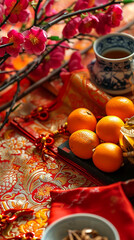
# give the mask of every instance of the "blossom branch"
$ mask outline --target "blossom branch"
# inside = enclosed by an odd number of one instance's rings
[[[17,89],[15,94],[12,100],[11,102],[10,100],[10,107],[9,111],[6,112],[6,115],[4,120],[0,127],[0,130],[2,130],[2,129],[7,122],[8,122],[10,113],[13,111],[13,108],[17,100],[18,95],[20,91],[20,81],[18,81],[17,84]]]
[[[12,12],[18,4],[20,0],[17,0],[16,3],[11,10],[9,14],[8,14],[0,25],[1,28],[7,21],[11,15]]]
[[[5,71],[1,71],[0,69],[0,74],[6,73],[7,74],[14,72],[17,73],[18,71],[14,69],[15,70]]]
[[[10,55],[9,54],[5,54],[3,58],[2,56],[2,60],[0,61],[0,65],[1,65],[8,59]]]
[[[6,114],[6,118],[4,121],[4,123],[8,121],[9,114],[13,111],[13,105],[20,99],[35,89],[46,81],[50,81],[54,76],[60,72],[63,67],[67,66],[68,62],[64,62],[60,67],[58,67],[64,59],[63,58],[64,45],[63,48],[60,46],[62,42],[66,41],[70,44],[70,39],[75,39],[82,40],[82,39],[90,41],[92,37],[96,38],[96,36],[90,36],[90,31],[94,28],[99,35],[108,33],[111,29],[113,27],[119,26],[119,24],[122,19],[122,11],[120,6],[116,6],[119,4],[124,2],[122,1],[111,1],[106,4],[88,8],[88,1],[85,8],[75,8],[77,3],[73,3],[75,7],[69,10],[64,9],[57,14],[49,17],[49,14],[43,18],[43,11],[42,7],[39,13],[38,13],[42,0],[38,0],[35,10],[34,25],[38,25],[43,24],[43,21],[49,18],[49,22],[45,24],[42,28],[31,26],[30,30],[26,30],[22,34],[12,30],[8,33],[8,37],[1,38],[2,45],[7,44],[12,42],[13,46],[9,45],[4,46],[5,50],[1,50],[1,56],[3,56],[1,63],[5,61],[5,56],[9,56],[14,57],[21,53],[23,47],[25,53],[29,54],[40,55],[26,66],[9,77],[6,81],[1,87],[0,90],[3,90],[9,86],[17,81],[17,85],[23,79],[27,76],[31,78],[32,71],[36,69],[39,65],[45,67],[45,72],[36,83],[32,84],[29,88],[19,95],[19,89],[13,98],[13,100],[7,103],[0,107],[0,111],[4,110],[8,107],[10,107],[9,111]],[[64,39],[60,40],[59,36],[51,36],[50,39],[59,42],[54,46],[50,48],[51,42],[47,36],[46,31],[52,26],[66,19],[69,19],[66,25],[62,32]],[[24,10],[26,15],[26,11],[28,0],[20,0],[17,2],[25,2],[25,5],[23,9],[23,4],[19,4],[18,8],[20,12]],[[9,19],[14,22],[15,13],[14,11],[12,15],[10,11],[11,18]],[[101,23],[104,23],[106,27],[104,27],[99,33]],[[47,0],[45,3],[45,8],[49,3],[51,6],[51,0]],[[53,62],[53,58],[57,60],[57,56],[59,56],[59,62]],[[115,18],[116,14],[119,17],[117,22]],[[71,26],[72,31],[70,36],[70,28],[67,26]],[[108,21],[103,22],[105,17]],[[48,38],[48,45],[45,44]],[[42,18],[40,22],[36,22],[41,18]],[[50,69],[55,69],[50,73]],[[21,20],[19,15],[16,17]],[[112,22],[113,16],[114,18],[114,22]],[[101,14],[99,11],[96,10],[101,10]],[[91,12],[93,14],[87,14]],[[81,67],[81,64],[78,65]],[[77,16],[74,18],[72,17]]]
[[[38,10],[41,2],[43,1],[41,0],[39,0],[35,9],[35,11],[34,24],[32,25],[36,25],[37,19]]]
[[[28,74],[39,66],[39,65],[45,57],[46,56],[51,52],[58,46],[63,42],[67,40],[65,39],[63,39],[53,46],[53,48],[51,48],[48,50],[43,54],[31,62],[25,67],[23,68],[19,71],[17,73],[17,77],[16,75],[16,74],[15,74],[8,79],[7,78],[7,82],[4,85],[0,87],[0,91],[4,91],[3,90],[17,81],[18,81],[18,76],[20,81],[21,80],[25,77],[29,75]]]
[[[13,45],[13,43],[9,43],[1,45],[0,44],[0,48],[2,48]]]
[[[46,16],[36,25],[41,26],[44,22],[45,21],[48,19],[51,19],[52,20],[63,15],[64,14],[66,10],[64,10],[66,9],[62,10],[58,13],[53,15],[54,16]]]
[[[58,68],[54,70],[48,75],[45,77],[44,77],[38,81],[33,84],[22,93],[16,98],[16,102],[17,101],[21,99],[34,90],[38,87],[40,86],[47,81],[50,81],[55,75],[60,73],[61,69],[66,67],[67,66],[69,61],[67,61],[64,63]],[[10,106],[12,102],[13,101],[9,101],[9,102],[5,104],[2,106],[0,106],[0,112],[3,111],[9,107],[10,107]],[[80,52],[81,54],[82,55],[89,51],[92,47],[92,44]]]
[[[61,21],[68,18],[78,15],[83,14],[81,13],[93,12],[100,9],[105,8],[109,6],[115,4],[113,3],[120,4],[123,2],[121,1],[115,2],[115,0],[112,1],[106,4],[91,8],[80,10],[70,13],[65,13],[61,16],[50,22],[42,28],[45,30],[46,30],[51,27],[55,24],[56,24]]]
[[[39,13],[37,17],[37,19],[38,21],[41,17],[45,8],[50,1],[51,0],[46,0]]]
[[[18,77],[20,81],[21,80],[35,68],[37,67],[35,66],[38,66],[42,60],[43,56],[38,57],[36,60],[35,60],[30,63],[23,68],[17,72],[17,76],[16,77],[16,73],[8,79],[7,80],[7,81],[4,85],[0,87],[0,91],[2,91],[17,81],[18,81]]]
[[[65,12],[69,12],[67,11],[72,8],[75,3],[74,1],[71,5],[70,3],[70,5],[67,9],[63,9],[59,12],[50,16],[45,16],[38,24],[38,26],[42,25],[42,23],[48,19],[51,19],[52,20],[59,17],[65,13]],[[39,14],[38,15],[37,19],[39,20],[41,16],[41,12],[43,12],[43,8],[46,6],[43,6]],[[46,1],[45,3],[49,3],[51,1],[49,0],[47,1],[49,2]]]

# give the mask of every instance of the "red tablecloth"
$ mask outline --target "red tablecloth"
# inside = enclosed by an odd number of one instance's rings
[[[43,231],[47,225],[50,212],[51,202],[50,191],[56,189],[66,190],[75,189],[81,187],[90,187],[95,185],[91,180],[87,178],[81,173],[67,164],[59,158],[54,158],[49,155],[44,163],[40,154],[36,149],[34,144],[30,141],[24,135],[9,124],[10,125],[5,126],[0,133],[0,207],[0,211],[16,208],[30,208],[34,210],[34,216],[30,218],[19,218],[19,220],[15,221],[6,228],[1,234],[0,239],[4,239],[12,236],[16,236],[30,231],[34,232],[36,237],[41,237]],[[85,106],[90,107],[97,115],[98,103],[102,106],[103,110],[103,105],[108,98],[106,94],[101,92],[89,82],[87,87],[87,81],[83,78],[76,82],[75,76],[71,84],[70,91],[68,96],[68,89],[62,100],[64,103],[58,109],[51,113],[50,112],[51,117],[43,126],[37,120],[30,125],[30,131],[39,134],[43,131],[46,132],[50,132],[56,130],[59,126],[65,122],[68,114],[73,108],[80,106]],[[58,91],[61,88],[62,84],[61,78],[47,85],[47,89],[39,88],[24,98],[20,102],[21,104],[17,110],[11,114],[11,118],[27,114],[35,107],[42,105],[46,106],[56,98],[52,91],[57,86]],[[133,19],[133,4],[125,7],[123,25]],[[94,55],[91,49],[84,58],[83,61],[86,67],[94,56]],[[4,95],[0,95],[0,103],[3,104],[4,98],[7,102],[6,93],[8,97],[10,96],[6,92]],[[60,138],[57,140],[56,145],[60,144],[68,138]],[[3,111],[0,115],[2,121],[5,113]],[[129,30],[126,32],[133,34],[133,29]],[[85,101],[83,105],[83,96],[85,97]],[[83,95],[79,96],[82,91]],[[132,95],[128,96],[133,99]],[[77,93],[75,95],[75,87]],[[89,97],[91,101],[87,101]],[[69,100],[68,104],[65,103]]]
[[[119,233],[121,240],[134,239],[134,213],[132,205],[130,201],[132,198],[134,201],[134,180],[128,182],[120,182],[106,186],[83,188],[79,188],[72,190],[52,190],[51,193],[51,209],[50,213],[49,224],[50,224],[60,218],[71,214],[80,213],[89,213],[96,214],[105,218],[111,222],[115,226]]]

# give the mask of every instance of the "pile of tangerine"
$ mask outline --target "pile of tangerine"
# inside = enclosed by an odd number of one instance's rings
[[[134,106],[133,102],[129,99],[125,97],[121,96],[117,96],[110,99],[106,104],[106,116],[102,117],[97,123],[97,120],[93,113],[89,110],[85,108],[78,108],[72,111],[68,117],[67,121],[68,125],[68,129],[70,133],[69,141],[69,145],[72,152],[78,157],[84,159],[88,159],[92,158],[94,165],[99,169],[105,172],[113,172],[119,169],[123,162],[123,155],[121,147],[119,145],[119,140],[121,127],[123,127],[126,119],[131,118],[134,114]]]

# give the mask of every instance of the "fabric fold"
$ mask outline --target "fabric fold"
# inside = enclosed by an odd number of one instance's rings
[[[71,190],[55,190],[51,191],[51,208],[49,221],[48,223],[50,224],[55,221],[62,217],[66,216],[70,214],[79,213],[89,213],[96,214],[105,218],[111,222],[116,228],[119,233],[121,240],[134,240],[134,212],[132,204],[130,201],[129,197],[134,198],[134,180],[126,182],[120,182],[116,183],[106,186],[101,186],[91,187],[79,188]]]

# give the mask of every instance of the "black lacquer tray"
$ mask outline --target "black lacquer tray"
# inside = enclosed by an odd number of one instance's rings
[[[71,151],[69,147],[69,143],[70,142],[66,141],[58,147],[58,151],[59,155],[66,159],[66,161],[69,160],[69,164],[71,164],[76,167],[80,170],[91,176],[99,182],[106,185],[121,181],[125,181],[127,180],[134,179],[134,164],[132,164],[126,159],[123,166],[118,170],[116,172],[110,173],[106,173],[101,171],[97,168],[95,166],[93,163],[92,159],[86,160],[84,160],[75,156]]]

